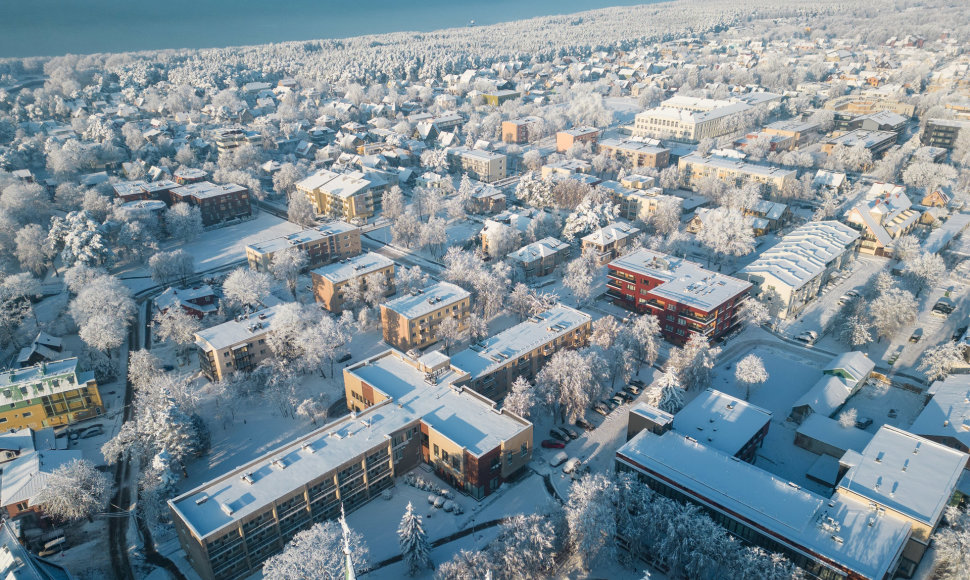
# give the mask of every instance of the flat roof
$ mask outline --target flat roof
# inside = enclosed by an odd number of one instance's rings
[[[514,417],[499,410],[494,402],[473,391],[454,386],[455,382],[467,379],[468,375],[453,366],[442,367],[433,383],[427,380],[427,374],[405,360],[407,356],[395,350],[390,350],[345,369],[346,373],[354,376],[391,398],[396,406],[419,418],[437,432],[473,455],[481,456],[532,426],[528,421]]]
[[[811,121],[803,121],[793,120],[789,120],[777,121],[770,124],[765,127],[767,129],[781,131],[802,132],[817,131],[820,127],[820,123]]]
[[[272,253],[293,246],[297,246],[355,230],[357,227],[342,221],[335,221],[327,224],[259,242],[246,246],[257,254]]]
[[[849,147],[860,144],[867,148],[879,145],[887,141],[896,139],[896,133],[884,131],[873,131],[858,129],[846,133],[837,137],[831,138],[826,141],[827,144],[842,145]]]
[[[670,148],[661,147],[645,142],[627,139],[604,139],[599,142],[600,147],[613,148],[626,151],[633,151],[645,154],[659,154],[666,151],[669,152]]]
[[[870,499],[885,507],[933,527],[941,518],[967,462],[968,454],[885,424],[877,432],[862,452],[860,460],[851,466],[840,482],[839,487]]]
[[[762,165],[715,156],[704,157],[694,154],[692,154],[681,158],[680,162],[684,164],[698,165],[720,169],[725,169],[738,171],[750,175],[756,175],[764,177],[776,177],[792,175],[796,175],[796,171],[773,166]]]
[[[662,425],[671,423],[674,419],[674,415],[671,414],[645,402],[636,402],[630,409],[628,413],[638,415],[656,423]]]
[[[836,562],[868,578],[882,578],[891,571],[910,536],[910,523],[890,514],[873,511],[867,504],[837,493],[829,498],[813,493],[746,462],[673,431],[657,436],[644,429],[617,451],[617,461],[648,471],[686,489],[698,501],[729,513],[733,518],[743,518],[802,551],[806,550]]]
[[[408,319],[417,318],[460,301],[470,296],[469,292],[454,284],[442,281],[434,284],[414,293],[406,295],[385,303],[383,306],[395,312]]]
[[[473,380],[486,375],[544,344],[548,344],[592,320],[590,315],[562,304],[557,304],[547,310],[502,332],[473,344],[469,348],[455,354],[451,359],[452,365],[471,375]]]
[[[708,388],[674,415],[673,426],[675,430],[728,454],[735,455],[771,420],[772,412],[722,392]]]
[[[177,187],[171,190],[172,194],[180,196],[190,196],[199,199],[210,198],[243,191],[247,191],[245,187],[235,184],[225,184],[217,185],[207,181],[202,181]]]
[[[542,257],[550,256],[561,251],[569,249],[569,245],[551,236],[527,245],[507,255],[510,259],[526,263],[529,263]]]
[[[599,133],[600,130],[594,127],[588,126],[581,127],[575,127],[559,132],[575,137],[582,136],[594,133]]]
[[[372,252],[367,252],[357,256],[346,259],[312,270],[312,273],[320,276],[334,283],[340,283],[361,276],[367,275],[393,265],[393,261],[379,254]]]
[[[273,306],[248,314],[239,316],[233,319],[207,329],[202,330],[196,333],[196,344],[204,348],[208,347],[218,351],[231,346],[249,341],[255,337],[266,333],[280,305]]]
[[[944,381],[935,381],[927,392],[933,396],[909,428],[911,432],[924,437],[936,437],[954,439],[970,449],[970,375],[949,375]]]
[[[709,311],[718,307],[726,301],[748,290],[752,286],[749,282],[704,269],[698,264],[687,260],[646,249],[640,249],[610,262],[609,266],[629,271],[661,280],[661,284],[649,291],[653,295],[705,311]]]
[[[93,374],[89,372],[78,372],[78,361],[76,357],[55,361],[43,362],[24,368],[9,369],[0,373],[0,405],[13,405],[19,402],[46,395],[54,394],[75,389],[85,385],[89,380],[93,380]]]

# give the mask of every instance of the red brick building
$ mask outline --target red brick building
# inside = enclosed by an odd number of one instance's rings
[[[684,344],[692,333],[701,333],[711,341],[722,336],[738,323],[738,309],[752,285],[748,282],[707,270],[693,262],[645,249],[641,249],[610,262],[608,266],[607,293],[617,305],[640,313],[648,312],[658,317],[664,339],[676,344]]]
[[[217,185],[207,181],[203,181],[171,189],[172,203],[184,202],[200,208],[203,226],[209,226],[232,219],[251,215],[251,209],[248,188],[235,184]]]

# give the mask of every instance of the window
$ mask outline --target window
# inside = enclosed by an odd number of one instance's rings
[[[30,412],[24,412],[22,416],[25,418],[29,417],[33,414]]]
[[[526,457],[528,453],[528,444],[524,442],[521,446],[520,453],[522,458]]]
[[[433,452],[435,457],[438,457],[439,455],[439,448],[437,444],[436,443],[433,447]]]
[[[17,504],[16,505],[16,509],[19,511],[24,511],[28,509],[29,507],[29,502],[21,502]]]

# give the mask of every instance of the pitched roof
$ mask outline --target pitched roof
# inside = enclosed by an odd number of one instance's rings
[[[78,450],[44,450],[31,453],[17,458],[7,464],[0,479],[0,506],[8,506],[25,501],[31,502],[36,495],[46,487],[49,476],[56,469],[74,460],[82,460],[82,452]]]

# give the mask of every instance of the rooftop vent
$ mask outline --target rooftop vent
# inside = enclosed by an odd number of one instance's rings
[[[201,505],[208,501],[209,497],[208,495],[204,494],[203,495],[195,499],[195,504],[197,505]]]
[[[309,442],[306,442],[302,444],[301,448],[308,453],[313,454],[315,451],[313,447],[311,446]]]
[[[245,473],[239,478],[243,481],[251,485],[254,484],[255,479],[254,478],[252,473]]]
[[[231,507],[226,504],[222,503],[220,503],[220,508],[227,516],[231,516],[234,512],[234,511]]]
[[[277,469],[282,471],[283,470],[284,470],[286,466],[285,462],[281,459],[276,459],[272,461],[272,466]]]

